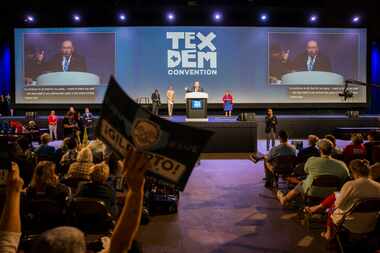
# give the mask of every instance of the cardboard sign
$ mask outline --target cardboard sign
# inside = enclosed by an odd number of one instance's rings
[[[209,131],[192,127],[177,123],[174,123],[154,115],[139,105],[124,92],[115,79],[111,77],[103,102],[101,115],[96,128],[96,136],[112,148],[113,152],[121,159],[127,156],[132,149],[136,149],[144,152],[146,157],[150,159],[153,167],[148,171],[162,179],[175,184],[180,190],[184,190],[186,184],[195,164],[196,163],[203,148],[213,133]]]

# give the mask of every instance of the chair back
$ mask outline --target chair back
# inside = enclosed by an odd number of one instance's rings
[[[83,182],[89,182],[89,180],[86,180],[82,178],[70,177],[66,178],[65,177],[62,181],[61,179],[61,183],[65,185],[70,187],[72,190],[72,192],[76,192],[75,191],[80,183]]]
[[[380,212],[380,198],[365,198],[360,200],[351,208],[350,213],[365,213]]]
[[[71,224],[76,227],[77,227],[86,233],[93,234],[100,234],[107,233],[111,231],[115,223],[114,219],[112,215],[108,209],[103,201],[97,199],[91,198],[87,198],[79,197],[73,199],[70,206],[71,220]]]
[[[269,162],[271,163],[273,167],[273,171],[275,174],[284,175],[289,175],[293,173],[296,164],[296,160],[297,160],[296,156],[279,156],[274,158]]]
[[[320,187],[333,188],[335,188],[334,187],[338,189],[339,188],[341,183],[341,179],[337,176],[333,175],[320,175],[313,179],[312,186]]]

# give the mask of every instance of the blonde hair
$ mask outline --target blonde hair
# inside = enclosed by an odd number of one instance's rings
[[[45,133],[41,135],[40,139],[42,144],[48,144],[51,139],[50,140],[50,135],[46,133]]]
[[[77,158],[77,162],[93,162],[93,155],[90,149],[88,148],[83,148],[79,153],[78,151]]]
[[[58,183],[58,177],[55,172],[55,166],[54,162],[48,161],[40,161],[35,168],[31,182],[31,186],[33,187],[40,186],[45,187],[49,185],[54,186]]]
[[[94,165],[91,169],[92,172],[90,176],[92,182],[97,183],[104,183],[107,179],[109,177],[110,171],[109,167],[105,162]]]

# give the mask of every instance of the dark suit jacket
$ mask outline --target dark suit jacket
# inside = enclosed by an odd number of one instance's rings
[[[188,92],[195,92],[195,88],[193,87],[191,87]],[[199,92],[204,92],[204,90],[201,86]]]
[[[331,65],[329,59],[325,56],[321,54],[318,54],[315,61],[313,71],[324,71],[331,72]],[[298,55],[294,60],[292,64],[292,69],[296,71],[307,71],[307,62],[308,56],[306,52],[305,53]]]
[[[69,71],[87,72],[86,63],[84,57],[81,56],[77,54],[73,54],[71,57],[69,67]],[[63,72],[62,63],[63,56],[61,54],[57,54],[47,63],[49,71],[54,72]]]

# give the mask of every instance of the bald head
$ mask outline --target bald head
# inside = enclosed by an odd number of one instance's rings
[[[70,56],[72,55],[74,51],[74,47],[72,41],[70,40],[66,40],[62,42],[61,49],[62,55],[66,56]]]
[[[318,44],[315,40],[311,40],[307,42],[306,50],[308,55],[310,56],[314,56],[318,54],[319,50]]]

